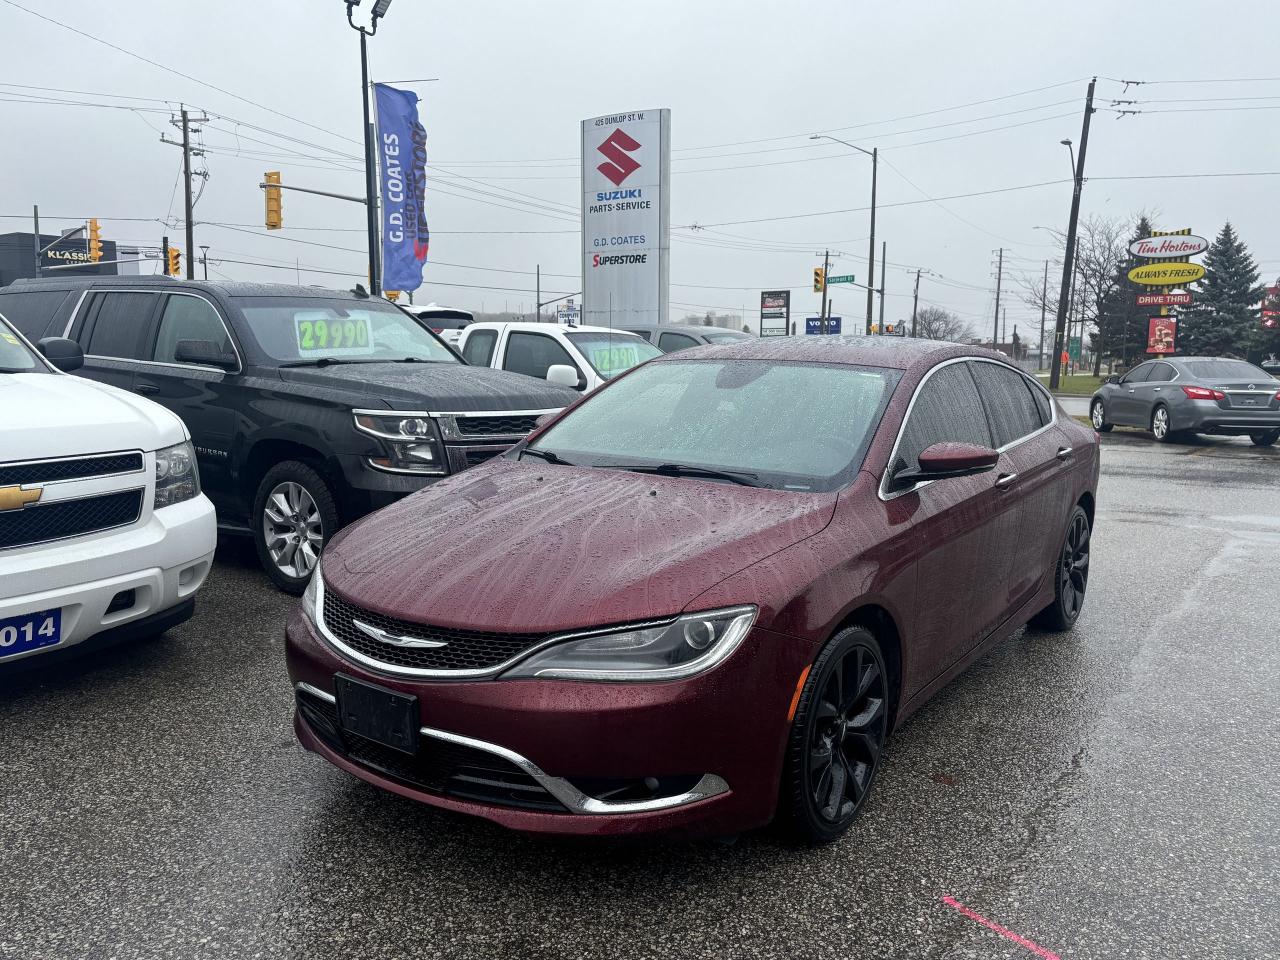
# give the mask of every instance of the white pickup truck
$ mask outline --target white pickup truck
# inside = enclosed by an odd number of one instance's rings
[[[95,644],[159,633],[191,617],[195,595],[210,570],[217,536],[213,505],[201,492],[194,451],[182,421],[161,406],[116,388],[63,374],[84,363],[78,344],[52,337],[35,348],[0,316],[0,672],[19,661],[93,640]]]

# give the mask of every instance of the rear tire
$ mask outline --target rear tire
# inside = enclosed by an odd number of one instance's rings
[[[251,525],[259,559],[268,576],[280,590],[297,595],[305,590],[324,545],[338,529],[338,512],[331,489],[323,477],[309,465],[299,461],[284,461],[273,466],[262,478],[255,497]]]
[[[1029,626],[1049,632],[1063,632],[1071,629],[1078,618],[1084,602],[1089,572],[1091,529],[1088,514],[1078,504],[1072,511],[1063,545],[1054,568],[1055,599],[1031,619]]]
[[[1250,434],[1250,438],[1254,446],[1263,447],[1272,447],[1280,437],[1280,430],[1271,430],[1269,431],[1257,432]]]
[[[1090,414],[1090,419],[1095,430],[1100,433],[1110,432],[1114,425],[1106,421],[1105,414],[1105,408],[1102,399],[1095,399],[1091,405]]]
[[[1171,428],[1169,408],[1163,404],[1158,404],[1153,411],[1150,426],[1154,438],[1157,442],[1166,443],[1174,442],[1178,436]]]
[[[824,844],[841,836],[858,816],[871,790],[887,735],[890,710],[888,677],[882,652],[874,635],[865,627],[857,626],[841,631],[824,646],[812,666],[804,685],[789,737],[782,778],[780,804],[781,825],[792,838],[806,845]]]

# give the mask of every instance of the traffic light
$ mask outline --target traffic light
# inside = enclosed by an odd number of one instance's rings
[[[871,323],[871,334],[875,335],[879,335],[879,327],[878,323]]]
[[[387,300],[394,302],[398,301],[400,295],[400,291],[388,290],[383,292]]]
[[[179,248],[169,247],[167,251],[167,274],[171,276],[181,276],[181,256]]]
[[[99,221],[95,218],[91,218],[88,223],[89,249],[89,257],[90,261],[96,263],[100,261],[102,257],[101,237]]]
[[[893,335],[895,332],[895,327],[893,323],[887,323],[886,326],[886,335]]]
[[[282,229],[282,189],[278,186],[272,186],[281,183],[281,175],[279,171],[271,171],[264,174],[264,180],[268,185],[264,187],[265,199],[265,225],[268,230]]]
[[[819,293],[823,292],[825,285],[825,269],[821,267],[815,267],[813,271],[813,288],[814,292]]]

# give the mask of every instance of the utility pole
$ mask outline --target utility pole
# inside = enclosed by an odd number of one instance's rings
[[[161,250],[161,256],[162,274],[167,276],[169,273],[168,267],[169,261],[169,237],[166,235],[162,237]]]
[[[34,266],[34,278],[41,278],[41,238],[39,222],[39,213],[38,204],[33,206]]]
[[[1003,310],[1003,320],[1001,342],[1008,342],[1007,306],[1005,306]]]
[[[823,335],[828,334],[828,290],[827,277],[829,269],[829,250],[824,252],[823,280],[822,287],[822,301],[820,315],[820,328]]]
[[[1044,341],[1045,323],[1047,308],[1047,277],[1049,264],[1047,259],[1044,266],[1044,271],[1042,287],[1040,329],[1038,349],[1038,369],[1044,367]]]
[[[870,226],[866,320],[866,334],[870,335],[873,309],[873,294],[875,259],[875,238],[876,204],[878,157],[878,147],[872,149],[872,185],[870,219]]]
[[[208,118],[203,116],[192,119],[184,105],[180,110],[180,118],[169,121],[181,129],[182,141],[169,140],[163,134],[160,139],[164,143],[179,147],[183,153],[183,162],[186,274],[186,279],[195,279],[193,200],[192,180],[194,176],[207,176],[207,171],[193,172],[191,166],[191,156],[203,156],[203,151],[198,149],[192,150],[190,137],[191,131],[190,124],[207,122]],[[168,254],[165,250],[166,263]]]
[[[374,296],[381,295],[381,273],[377,194],[377,173],[375,163],[374,133],[370,115],[367,40],[365,32],[360,30],[360,45],[362,88],[361,94],[364,126],[363,139],[365,156],[367,224],[370,278],[370,293]],[[348,16],[350,20],[350,5],[348,5]]]
[[[999,336],[1000,302],[1001,296],[1003,257],[1003,248],[999,248],[999,254],[997,280],[997,285],[995,299],[995,310],[993,330],[993,341],[992,350],[998,350]]]
[[[207,256],[209,248],[209,245],[201,245],[202,254],[201,261],[203,268],[203,279],[207,281],[208,279],[208,261]]]
[[[1091,116],[1094,110],[1093,102],[1096,77],[1089,82],[1082,126],[1080,149],[1076,164],[1073,193],[1063,260],[1063,272],[1054,331],[1054,346],[1049,388],[1054,391],[1060,386],[1061,370],[1059,359],[1064,348],[1064,339],[1067,304],[1074,272],[1073,267],[1076,250],[1076,236]]]
[[[917,334],[917,323],[918,301],[919,288],[921,275],[921,271],[919,268],[917,272],[913,296],[913,303],[911,327],[911,335],[914,339]]]
[[[884,317],[885,301],[885,282],[886,254],[886,243],[882,241],[881,260],[881,276],[880,297],[879,320],[879,332],[882,336],[886,334],[885,327]]]
[[[537,278],[536,282],[535,303],[535,322],[541,322],[541,306],[540,279],[540,263],[536,268],[536,274]]]

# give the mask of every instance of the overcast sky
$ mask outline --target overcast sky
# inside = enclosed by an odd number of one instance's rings
[[[672,313],[758,309],[760,289],[793,288],[793,316],[817,310],[809,272],[822,248],[840,251],[832,270],[866,276],[867,211],[777,219],[868,206],[870,160],[841,146],[813,144],[807,135],[820,130],[881,151],[877,235],[888,243],[887,318],[909,317],[914,270],[925,268],[920,300],[954,309],[987,333],[993,304],[995,249],[1004,246],[1009,271],[1038,273],[1052,238],[1035,226],[1063,227],[1071,198],[1067,182],[934,203],[917,201],[1069,179],[1066,137],[1078,142],[1087,78],[1099,77],[1082,212],[1124,216],[1143,209],[1157,213],[1157,225],[1211,236],[1230,218],[1270,279],[1280,272],[1280,176],[1107,180],[1110,176],[1280,172],[1280,76],[1274,0],[1251,2],[891,3],[665,0],[626,3],[395,0],[370,47],[374,80],[415,82],[429,139],[431,259],[418,298],[471,309],[530,309],[535,264],[542,266],[544,297],[578,290],[578,125],[581,118],[658,106],[672,109]],[[288,182],[358,195],[360,116],[358,43],[339,0],[227,0],[166,3],[16,0],[19,4],[195,79],[168,72],[0,1],[0,119],[0,228],[28,230],[31,204],[40,203],[46,231],[99,217],[106,238],[150,244],[181,236],[180,151],[158,141],[179,101],[218,118],[203,127],[209,178],[196,210],[198,244],[210,245],[211,276],[349,286],[365,273],[362,206],[286,193],[284,231],[263,231],[262,171],[279,168]],[[865,299],[853,290],[835,293],[835,313],[861,318]],[[1009,322],[1025,332],[1040,319],[1015,296],[1009,300]],[[43,96],[139,109],[24,102]],[[1112,113],[1114,99],[1137,100],[1138,117]],[[1126,87],[1116,80],[1197,81],[1229,79],[1247,82],[1165,82]],[[272,262],[280,270],[230,261]]]

